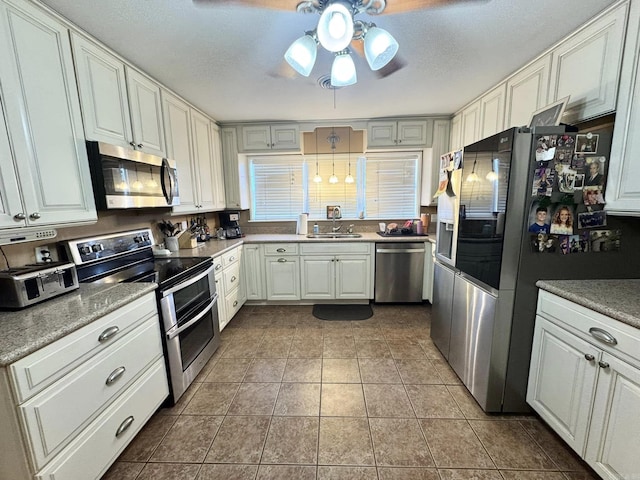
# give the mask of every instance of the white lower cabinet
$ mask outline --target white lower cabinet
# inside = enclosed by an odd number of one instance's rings
[[[266,289],[266,294],[267,300],[274,301],[287,300],[300,300],[300,272],[298,250],[298,244],[294,243],[276,244],[265,244],[264,249]]]
[[[640,418],[637,413],[640,409],[640,331],[545,291],[541,291],[539,297],[527,396],[527,401],[550,426],[604,479],[636,479],[640,471],[640,458],[637,454],[640,449]]]
[[[433,303],[434,268],[435,258],[435,243],[431,242],[425,242],[424,276],[423,281],[423,288],[422,299]]]
[[[243,254],[241,259],[242,267],[242,273],[244,289],[246,300],[262,300],[266,299],[266,293],[264,275],[264,257],[261,245],[257,244],[243,244]]]
[[[0,477],[18,480],[35,478],[88,480],[100,478],[169,394],[155,296],[152,292],[16,362],[0,372],[0,407],[4,440],[13,447],[0,449]]]
[[[371,243],[321,243],[301,244],[300,268],[301,288],[301,298],[318,300],[323,299],[368,299],[372,297],[372,268]]]
[[[241,274],[242,268],[242,262],[241,262],[244,246],[240,245],[214,257],[214,274],[218,299],[218,308],[219,330],[222,331],[235,315],[246,301],[246,296]]]

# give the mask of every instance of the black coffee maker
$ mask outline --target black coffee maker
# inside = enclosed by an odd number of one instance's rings
[[[227,239],[239,238],[243,236],[239,224],[239,212],[235,212],[219,212],[219,216],[221,227],[224,231]]]

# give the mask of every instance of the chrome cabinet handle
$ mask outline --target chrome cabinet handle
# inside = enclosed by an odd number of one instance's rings
[[[37,219],[41,218],[41,216],[38,212],[34,212],[29,215],[29,217],[32,219]]]
[[[608,369],[610,366],[610,364],[606,362],[603,361],[599,361],[598,363],[600,367],[604,369]]]
[[[136,144],[132,141],[131,142],[130,140],[129,145],[135,148]]]
[[[278,248],[276,251],[279,253],[283,253],[286,252],[286,249],[282,248]]]
[[[124,366],[120,366],[111,373],[107,378],[105,383],[106,385],[110,385],[114,383],[116,381],[125,373],[126,369]]]
[[[115,434],[116,437],[118,437],[124,433],[131,426],[134,421],[135,420],[133,416],[129,416],[124,420],[118,428]]]
[[[229,262],[231,262],[235,261],[235,257],[234,256],[230,256],[232,257],[229,257]]]
[[[24,220],[26,219],[26,215],[23,213],[22,212],[15,214],[14,217],[15,220]]]
[[[595,360],[595,359],[594,355],[590,354],[585,354],[584,356],[586,360],[588,360],[590,362],[594,360]]]
[[[218,270],[223,267],[222,266],[221,264],[217,264],[215,267],[215,270]]]
[[[612,345],[618,344],[616,338],[605,330],[596,327],[592,327],[588,330],[590,334],[597,339],[605,343]]]
[[[138,144],[137,145],[138,148],[143,148],[143,144],[140,143]]]
[[[108,340],[112,337],[117,333],[119,332],[119,327],[117,326],[113,326],[106,329],[99,335],[98,340],[100,342],[104,342]]]
[[[277,261],[281,263],[285,263],[288,261],[284,258],[278,258],[278,260]]]
[[[237,278],[234,276],[232,276],[230,280],[232,282],[234,282]]]
[[[237,306],[238,302],[237,299],[235,302],[234,300],[233,307]]]

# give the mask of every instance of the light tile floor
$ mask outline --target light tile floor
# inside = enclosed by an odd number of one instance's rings
[[[374,317],[361,321],[322,321],[311,316],[312,306],[244,306],[223,332],[220,348],[176,406],[158,411],[102,479],[106,480],[211,480],[215,479],[378,480],[584,480],[598,477],[535,416],[485,415],[430,340],[430,307],[426,305],[373,305]]]

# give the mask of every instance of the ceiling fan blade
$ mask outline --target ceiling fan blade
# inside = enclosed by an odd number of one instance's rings
[[[408,63],[397,54],[387,65],[374,72],[380,78],[384,78],[389,76],[400,70],[406,66]]]
[[[489,0],[386,0],[386,6],[382,14],[393,14],[402,13],[415,10],[428,9],[428,8],[446,6],[460,3],[471,2],[486,2]]]
[[[364,46],[364,42],[362,41],[363,40],[353,39],[350,44],[350,49],[362,57],[365,58]]]
[[[249,7],[260,8],[275,10],[283,10],[293,12],[295,12],[299,0],[192,0],[195,5],[202,6],[212,6],[231,3]]]

